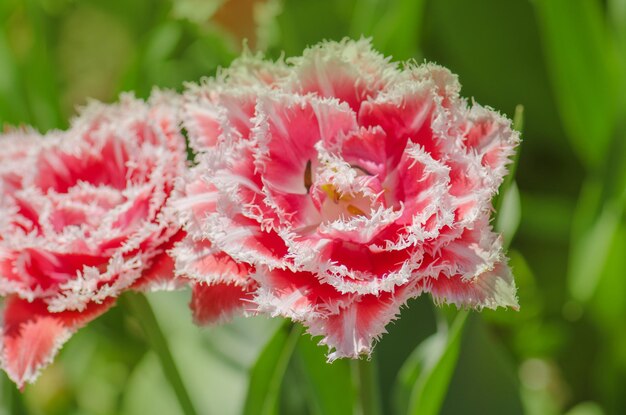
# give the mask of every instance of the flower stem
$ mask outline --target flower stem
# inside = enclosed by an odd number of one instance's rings
[[[382,415],[379,389],[377,383],[377,367],[375,358],[373,356],[370,360],[362,359],[352,361],[353,374],[356,381],[358,405],[361,415]]]
[[[0,407],[0,413],[2,413],[2,406],[8,415],[17,415],[27,413],[26,409],[22,400],[22,397],[20,392],[14,383],[4,374],[0,373],[2,390],[0,390],[0,401],[2,404]]]
[[[124,297],[125,304],[136,318],[141,326],[150,345],[159,358],[164,374],[171,386],[185,415],[195,415],[197,414],[190,397],[183,382],[179,371],[174,360],[166,338],[145,295],[138,293],[127,293]]]

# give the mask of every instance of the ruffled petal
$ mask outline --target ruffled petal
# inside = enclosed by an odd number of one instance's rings
[[[330,352],[327,357],[329,362],[341,358],[357,358],[362,355],[369,355],[375,342],[386,332],[385,326],[397,318],[401,308],[413,294],[412,290],[406,286],[392,293],[388,292],[380,295],[368,295],[360,296],[347,306],[343,308],[336,314],[318,318],[314,317],[305,321],[309,333],[314,336],[324,336],[320,343],[328,346]]]
[[[224,252],[217,249],[208,241],[197,241],[194,243],[186,239],[176,245],[172,252],[176,262],[176,270],[178,275],[211,285],[212,284],[220,283],[244,286],[254,283],[250,278],[250,273],[254,270],[249,264],[238,262]]]
[[[396,65],[389,62],[389,59],[373,50],[368,40],[363,39],[358,41],[324,42],[305,50],[302,57],[290,58],[289,63],[293,64],[293,74],[287,87],[299,93],[315,93],[322,97],[335,98],[347,103],[357,112],[363,101],[378,94],[386,85],[390,77],[396,75]]]
[[[510,121],[492,110],[487,109],[479,105],[474,105],[468,112],[462,140],[467,152],[476,154],[485,170],[491,176],[493,176],[498,186],[506,172],[505,166],[510,163],[510,159],[514,152],[514,148],[518,145],[520,140],[518,132],[512,129]]]
[[[346,306],[352,302],[354,295],[342,294],[329,284],[321,283],[314,273],[306,272],[293,272],[285,270],[276,269],[272,270],[263,270],[254,274],[254,278],[258,283],[259,287],[255,293],[254,302],[257,306],[257,311],[276,316],[288,317],[300,321],[305,321],[313,316],[323,317],[330,314],[335,314],[339,312],[341,307]]]
[[[181,288],[185,285],[182,279],[175,278],[175,261],[169,251],[173,249],[174,245],[182,240],[186,235],[184,231],[179,231],[175,236],[168,240],[168,242],[161,247],[163,251],[155,257],[150,259],[151,265],[133,285],[131,288],[146,291],[166,291]]]
[[[211,284],[195,283],[192,287],[192,297],[190,305],[193,314],[194,322],[199,325],[214,324],[222,323],[229,320],[234,316],[249,308],[253,290],[250,286],[222,283]]]
[[[398,162],[409,141],[418,144],[437,159],[443,150],[442,138],[432,130],[441,112],[439,100],[432,90],[431,83],[417,83],[411,82],[397,85],[392,90],[386,91],[375,99],[364,102],[361,107],[358,114],[359,125],[366,127],[379,127],[383,129],[387,137],[386,144],[387,166],[395,166]]]
[[[5,303],[4,320],[2,330],[2,350],[1,361],[2,367],[21,390],[28,383],[33,383],[42,369],[51,363],[54,357],[63,345],[75,331],[107,310],[113,305],[114,301],[110,300],[101,304],[91,304],[89,308],[81,312],[50,313],[45,304],[39,300],[30,302],[14,297],[8,297]]]
[[[260,97],[257,109],[257,133],[255,137],[259,145],[259,151],[257,155],[257,167],[262,174],[266,186],[289,194],[306,195],[307,191],[304,178],[307,165],[317,160],[317,151],[315,146],[317,142],[329,143],[339,134],[346,133],[356,127],[355,115],[347,106],[331,101],[321,101],[316,99],[284,94],[268,94]]]
[[[424,291],[430,292],[436,302],[454,304],[458,307],[483,308],[497,309],[498,307],[511,308],[515,310],[520,309],[516,294],[517,290],[510,269],[506,264],[501,262],[495,265],[493,269],[485,272],[471,279],[465,279],[459,275],[449,277],[441,275],[437,278],[428,279],[424,283]]]

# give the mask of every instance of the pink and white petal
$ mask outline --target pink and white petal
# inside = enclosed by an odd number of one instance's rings
[[[345,40],[341,42],[323,42],[305,50],[302,57],[291,58],[287,61],[293,65],[293,74],[287,87],[300,94],[315,93],[322,97],[329,98],[337,98],[341,101],[348,103],[353,110],[358,111],[362,102],[369,98],[374,97],[385,87],[391,77],[396,76],[396,65],[390,63],[388,59],[374,50],[368,39],[354,40]]]
[[[186,146],[185,140],[180,131],[180,113],[182,109],[183,101],[183,97],[174,91],[154,88],[148,100],[148,115],[147,128],[153,137],[153,143],[156,145],[161,144],[161,140],[165,141],[166,146],[171,149],[173,153],[184,154]]]
[[[449,168],[429,155],[417,144],[409,143],[395,169],[388,175],[386,180],[383,184],[385,191],[384,196],[387,204],[394,207],[398,217],[382,229],[371,242],[380,250],[399,250],[422,244],[439,237],[443,229],[452,224],[454,220],[453,208],[449,194]]]
[[[150,259],[151,266],[143,272],[140,278],[134,282],[131,288],[146,291],[160,291],[162,290],[169,291],[181,288],[186,285],[184,281],[175,277],[175,264],[174,259],[170,254],[170,250],[186,236],[185,231],[178,231],[174,236],[169,239],[167,243],[159,247],[157,256]]]
[[[48,205],[39,192],[30,189],[17,192],[11,199],[16,210],[11,217],[11,222],[16,226],[22,229],[26,233],[34,233],[41,234],[43,225],[41,217],[41,212],[47,209]]]
[[[431,82],[436,93],[441,99],[441,106],[452,111],[457,111],[461,108],[464,108],[464,103],[459,99],[459,95],[461,88],[457,75],[450,72],[447,68],[431,63],[426,63],[416,66],[409,66],[408,70],[403,74],[410,80],[420,82]]]
[[[65,154],[57,149],[52,148],[44,152],[40,152],[37,159],[38,173],[35,182],[36,186],[45,192],[50,189],[62,193],[66,192],[77,180],[77,176],[76,171],[80,171],[83,163],[87,164],[87,157],[82,163],[79,157],[69,155]],[[91,182],[90,180],[85,180]]]
[[[270,184],[267,184],[263,187],[266,194],[266,199],[255,204],[259,212],[263,212],[269,209],[274,213],[282,225],[290,228],[299,229],[306,228],[316,225],[320,223],[321,217],[313,199],[307,194],[298,194],[288,193],[274,187]],[[256,216],[259,217],[272,218],[268,211],[262,216]]]
[[[331,285],[320,282],[316,274],[308,272],[295,272],[277,269],[271,270],[264,269],[253,274],[253,278],[259,283],[259,287],[255,293],[254,302],[257,306],[256,311],[269,314],[274,317],[279,316],[287,317],[299,321],[303,321],[314,315],[321,316],[338,313],[341,308],[351,303],[354,295],[340,293]]]
[[[43,191],[53,190],[60,193],[65,193],[80,182],[86,182],[95,186],[106,185],[120,190],[125,188],[128,170],[127,165],[132,149],[130,148],[138,144],[130,142],[116,134],[115,128],[121,128],[121,125],[112,126],[108,124],[103,124],[98,132],[104,138],[95,143],[90,143],[86,141],[78,141],[80,135],[71,130],[66,132],[61,136],[46,140],[45,148],[41,148],[37,159],[38,171],[35,184]],[[64,148],[71,143],[75,144],[73,148]]]
[[[274,229],[278,226],[281,219],[279,205],[285,196],[289,201],[296,200],[303,205],[296,208],[297,215],[301,215],[306,212],[307,201],[299,195],[283,194],[278,191],[273,194],[275,200],[269,195],[262,178],[256,168],[251,146],[246,146],[239,149],[235,154],[228,169],[217,172],[213,175],[214,183],[218,184],[223,195],[241,211],[242,215],[258,222],[262,230],[269,229]]]
[[[183,126],[187,129],[191,145],[196,152],[202,152],[209,151],[220,143],[231,144],[241,140],[246,140],[250,138],[258,92],[256,88],[241,87],[236,89],[217,88],[207,96],[202,90],[192,89],[185,94],[187,102],[182,111]]]
[[[192,296],[190,305],[193,315],[194,322],[199,325],[216,324],[226,322],[236,315],[245,313],[246,309],[251,307],[252,292],[254,291],[254,285],[240,285],[225,283],[206,284],[204,283],[194,283],[192,290]]]
[[[229,128],[228,132],[230,137],[236,138],[247,139],[251,138],[251,130],[254,125],[254,120],[255,115],[257,98],[259,91],[255,88],[241,88],[239,89],[232,89],[221,92],[218,97],[219,105],[226,110]]]
[[[439,133],[434,132],[436,119],[442,111],[440,107],[439,98],[434,94],[431,82],[411,83],[398,84],[391,90],[386,91],[375,99],[363,103],[358,114],[359,125],[366,127],[379,127],[383,129],[387,137],[386,145],[387,165],[389,169],[397,164],[409,141],[413,142],[423,147],[425,151],[437,159],[443,151],[444,145]]]
[[[356,216],[343,220],[335,220],[331,222],[323,222],[317,227],[317,232],[321,238],[344,241],[359,244],[368,244],[378,239],[380,234],[389,226],[397,221],[402,216],[402,210],[387,209],[381,208],[367,213],[367,216],[361,215]]]
[[[329,347],[328,361],[332,362],[338,358],[358,358],[362,355],[369,355],[375,342],[386,332],[385,326],[397,318],[401,308],[409,298],[417,293],[407,285],[399,288],[394,292],[386,292],[379,295],[365,295],[357,297],[351,304],[342,309],[336,314],[320,317],[314,316],[304,322],[312,336],[324,336],[320,343]]]
[[[464,129],[462,140],[468,154],[476,154],[479,158],[482,165],[487,173],[494,178],[497,187],[501,182],[506,173],[506,165],[511,162],[510,158],[514,154],[514,150],[520,141],[519,133],[511,128],[511,121],[492,110],[476,104],[467,113],[467,123]]]
[[[442,274],[437,278],[425,279],[422,283],[425,291],[430,292],[436,302],[454,304],[458,307],[466,307],[478,309],[484,308],[497,309],[498,307],[511,308],[515,310],[520,309],[516,294],[517,290],[510,269],[506,264],[501,262],[493,268],[471,279],[466,279],[459,275],[448,277]]]
[[[132,289],[151,292],[158,291],[172,291],[182,288],[186,285],[182,280],[175,278],[174,269],[174,261],[169,255],[163,252],[151,260],[152,264],[148,270],[144,272],[140,278],[132,285]]]
[[[31,128],[21,128],[7,131],[0,135],[0,144],[2,147],[2,152],[0,152],[0,194],[4,196],[13,194],[16,191],[28,186],[32,178],[35,169],[28,167],[29,163],[33,163],[33,153],[35,153],[39,142],[43,137],[38,132]]]
[[[277,219],[276,214],[265,203],[266,196],[262,191],[262,185],[261,177],[255,169],[254,161],[249,142],[245,142],[235,148],[221,149],[203,154],[200,164],[191,169],[189,173],[181,182],[173,204],[178,216],[186,231],[199,239],[203,234],[201,229],[207,217],[216,214],[242,214],[247,217],[257,219],[259,223],[267,223],[272,224]]]
[[[441,237],[424,247],[426,251],[422,267],[415,273],[425,276],[430,276],[442,274],[449,276],[461,275],[466,280],[470,280],[492,268],[502,259],[502,239],[493,232],[489,224],[489,212],[487,211],[469,228],[461,228],[460,232],[456,230],[446,230],[442,233]]]
[[[184,106],[182,118],[184,128],[188,131],[189,141],[191,147],[197,153],[207,151],[215,147],[218,143],[219,139],[224,133],[226,122],[226,115],[224,109],[208,102],[201,104],[195,103],[189,103]]]
[[[207,240],[197,240],[187,237],[175,246],[171,253],[175,259],[176,271],[176,275],[194,280],[198,282],[203,282],[210,285],[219,283],[241,285],[248,285],[253,282],[250,278],[250,274],[253,270],[252,266],[246,263],[237,262],[225,253],[217,249]]]
[[[352,166],[361,170],[365,173],[371,176],[377,176],[381,182],[385,181],[387,170],[386,161],[387,157],[386,150],[386,133],[381,127],[377,126],[367,128],[363,127],[350,133],[343,141],[341,148],[341,155],[344,160]]]
[[[230,218],[215,215],[208,218],[205,222],[205,237],[219,250],[232,257],[235,261],[255,265],[266,265],[271,268],[284,268],[290,266],[290,261],[287,255],[288,251],[284,239],[275,231],[270,229],[262,230],[257,221],[240,215],[236,215]]]
[[[476,160],[468,157],[461,157],[453,154],[447,162],[450,172],[450,186],[449,190],[451,207],[454,209],[455,221],[459,226],[468,226],[473,222],[477,220],[477,217],[490,207],[491,200],[497,189],[498,184],[488,178],[485,171]]]
[[[371,294],[377,295],[382,292],[392,292],[399,286],[406,284],[411,277],[413,271],[419,267],[422,260],[420,251],[408,249],[396,250],[381,250],[371,245],[357,244],[340,240],[333,240],[319,245],[315,251],[316,263],[311,264],[311,259],[306,266],[316,270],[319,274],[321,280],[333,286],[339,291],[344,293]]]
[[[173,197],[172,204],[172,208],[180,223],[188,233],[195,235],[201,233],[201,229],[202,223],[206,216],[215,212],[217,208],[217,202],[220,196],[219,191],[212,183],[202,179],[200,165],[190,171],[187,183],[181,184],[182,190]]]
[[[449,186],[449,168],[440,162],[434,159],[418,145],[413,143],[409,143],[402,154],[395,170],[384,184],[389,190],[385,196],[388,204],[397,208],[403,206],[404,210],[403,215],[397,222],[403,225],[409,225],[413,222],[416,215],[420,215],[429,210],[433,210],[432,214],[448,208],[445,197]],[[438,206],[438,209],[431,209]]]
[[[137,230],[139,228],[143,225],[144,221],[150,221],[154,218],[148,216],[153,189],[145,188],[133,195],[132,201],[119,206],[125,206],[118,214],[115,220],[112,224],[113,228],[119,228],[131,231]]]
[[[265,184],[281,192],[304,195],[308,192],[305,182],[306,165],[317,159],[316,143],[330,141],[340,134],[344,134],[356,127],[355,114],[345,105],[339,104],[335,101],[323,101],[310,97],[282,94],[267,94],[260,97],[257,109],[257,123],[255,137],[259,149],[256,155],[256,166],[263,176]]]
[[[62,284],[74,278],[85,266],[100,267],[107,264],[107,257],[78,253],[59,253],[36,247],[13,250],[9,249],[3,252],[0,258],[0,270],[4,279],[18,283],[26,289],[30,289],[35,292],[41,290],[56,289]]]
[[[49,365],[62,346],[71,336],[74,332],[106,311],[113,305],[114,299],[101,304],[91,303],[87,309],[82,312],[72,312],[52,313],[48,312],[46,304],[40,300],[29,302],[13,296],[6,299],[4,313],[4,320],[1,334],[2,338],[1,365],[11,379],[21,389],[28,383],[34,382],[42,369]]]

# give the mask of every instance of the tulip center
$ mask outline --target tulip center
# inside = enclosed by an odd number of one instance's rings
[[[336,189],[336,187],[331,184],[322,184],[320,187],[327,197],[325,205],[330,205],[332,210],[338,210],[346,216],[368,216],[365,212],[370,210],[369,207],[370,202],[361,194],[351,195],[343,194]]]

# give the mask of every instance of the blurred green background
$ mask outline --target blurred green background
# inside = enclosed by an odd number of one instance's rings
[[[147,97],[153,85],[181,90],[183,83],[211,75],[239,54],[244,37],[252,49],[263,50],[271,57],[299,55],[305,47],[324,39],[371,36],[376,47],[396,60],[433,61],[446,66],[460,76],[464,95],[512,116],[517,104],[524,105],[524,134],[514,191],[506,204],[506,222],[502,227],[511,241],[510,258],[519,289],[521,311],[471,313],[461,339],[458,361],[439,411],[445,414],[548,414],[591,415],[626,414],[626,224],[624,218],[626,190],[626,0],[154,0],[0,0],[0,125],[32,124],[42,131],[68,126],[68,120],[89,97],[112,102],[120,91],[130,90]],[[170,341],[187,386],[200,414],[257,413],[250,397],[264,375],[269,380],[261,395],[270,401],[268,413],[301,414],[345,414],[351,412],[357,382],[349,361],[324,364],[324,350],[306,335],[290,344],[287,325],[262,318],[239,320],[222,327],[199,329],[192,325],[187,307],[188,292],[149,296]],[[177,414],[181,412],[153,353],[149,351],[139,325],[119,306],[75,335],[40,379],[21,396],[6,381],[1,392],[0,414]],[[401,366],[421,341],[436,332],[436,316],[450,311],[434,311],[428,296],[411,301],[374,350],[381,404],[385,414],[402,413],[402,378],[411,375]],[[435,358],[451,340],[438,349],[419,350],[412,356],[422,360],[421,373],[437,373],[446,359]],[[427,385],[444,392],[448,382],[435,375]],[[438,395],[429,388],[424,399]]]

